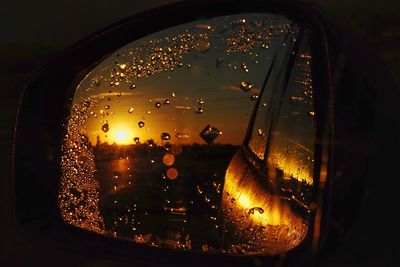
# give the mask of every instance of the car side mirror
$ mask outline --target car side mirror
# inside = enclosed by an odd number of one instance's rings
[[[153,264],[188,264],[194,260],[200,264],[217,263],[241,266],[247,264],[275,266],[298,264],[311,264],[333,235],[331,225],[341,214],[332,215],[333,170],[334,128],[333,94],[330,44],[324,22],[318,11],[304,3],[284,1],[252,1],[244,6],[226,1],[203,3],[185,2],[165,6],[125,20],[89,37],[72,47],[39,73],[26,85],[20,105],[14,143],[14,176],[17,223],[25,234],[71,249],[76,249],[129,262],[145,262]]]

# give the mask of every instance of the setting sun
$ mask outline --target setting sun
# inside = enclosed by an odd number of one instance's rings
[[[110,131],[109,140],[111,143],[115,143],[120,145],[124,145],[129,144],[133,142],[133,131],[127,127],[125,126],[116,126],[115,128],[111,128]]]

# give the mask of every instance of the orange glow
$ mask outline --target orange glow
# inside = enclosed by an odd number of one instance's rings
[[[168,166],[170,166],[174,164],[175,160],[175,159],[174,155],[168,153],[164,155],[163,158],[163,163]]]
[[[236,202],[241,209],[250,214],[249,218],[255,223],[266,226],[267,225],[288,225],[290,221],[293,221],[294,217],[292,213],[288,204],[282,202],[279,197],[275,197],[268,195],[263,194],[262,198],[259,194],[254,193],[260,190],[250,187],[242,187],[234,191],[233,191],[231,195],[237,195],[237,202]],[[250,210],[256,207],[262,207],[263,211],[262,213],[258,212],[249,213]],[[225,187],[230,186],[229,183],[226,182]],[[227,192],[230,192],[228,188],[227,187]]]
[[[232,160],[225,175],[225,183],[224,187],[222,208],[228,221],[239,235],[235,237],[238,243],[249,242],[254,245],[251,249],[252,253],[265,253],[273,255],[286,252],[300,244],[305,237],[308,229],[307,222],[301,217],[292,211],[287,199],[281,196],[272,194],[262,186],[257,175],[250,170],[240,154],[236,154]],[[254,234],[254,229],[264,229],[257,235]]]
[[[110,131],[108,136],[109,140],[108,138],[109,143],[115,143],[121,145],[126,145],[132,143],[132,141],[134,137],[132,130],[128,127],[124,125],[120,125],[112,127],[111,126]]]
[[[167,177],[172,180],[176,179],[178,177],[178,173],[177,169],[173,168],[169,168],[167,171]]]
[[[291,177],[299,181],[304,181],[308,184],[313,184],[313,180],[312,173],[310,173],[310,169],[312,172],[312,163],[311,161],[309,165],[303,164],[302,165],[296,157],[291,158],[277,155],[271,156],[271,158],[273,158],[275,162],[272,163],[273,166],[279,169],[283,170],[284,175],[282,179],[291,179]]]

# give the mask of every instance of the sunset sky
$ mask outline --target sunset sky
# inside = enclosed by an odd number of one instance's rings
[[[227,48],[222,39],[215,38],[216,32],[208,38],[209,49],[197,48],[184,55],[182,59],[183,66],[175,67],[173,71],[162,71],[140,79],[132,78],[129,82],[123,81],[117,86],[110,86],[109,70],[116,66],[115,61],[129,66],[133,57],[143,57],[128,52],[151,40],[162,40],[167,36],[171,37],[184,33],[186,29],[195,34],[208,34],[226,23],[223,18],[175,27],[128,44],[114,53],[95,68],[80,84],[75,95],[75,100],[87,97],[99,101],[94,111],[98,117],[90,116],[87,122],[87,133],[93,145],[96,141],[98,135],[103,142],[122,144],[134,143],[133,138],[138,136],[142,142],[148,139],[153,139],[160,144],[160,134],[165,131],[171,135],[171,142],[194,143],[205,143],[198,134],[208,125],[218,128],[223,133],[214,142],[221,143],[241,144],[244,136],[253,107],[256,102],[250,99],[251,95],[259,93],[274,54],[282,42],[282,38],[272,38],[268,49],[254,47],[249,53],[227,53]],[[269,15],[244,15],[236,18],[246,18],[254,21],[258,19],[270,20]],[[240,89],[241,82],[250,82],[254,87],[248,92]],[[93,86],[93,80],[97,77],[102,77],[102,82],[97,86]],[[107,120],[109,126],[109,130],[106,134],[101,128]],[[204,112],[200,114],[196,113],[196,109],[201,107]],[[146,124],[141,128],[137,125],[141,120]],[[102,118],[100,109],[109,115]],[[187,137],[178,139],[175,134],[180,134]],[[202,106],[196,102],[201,99],[205,100]],[[157,102],[162,103],[159,108],[154,107]],[[135,89],[128,88],[133,84],[137,85]],[[163,104],[166,99],[170,101],[169,105]],[[279,21],[288,21],[279,17]],[[127,111],[133,107],[132,113]],[[242,64],[247,65],[245,70]],[[211,30],[206,27],[210,26]]]

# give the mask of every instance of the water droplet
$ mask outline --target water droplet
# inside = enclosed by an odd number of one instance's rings
[[[147,139],[147,143],[149,147],[153,147],[155,144],[153,139],[149,139],[148,141]]]
[[[205,100],[201,98],[197,100],[198,105],[203,105],[205,101],[203,101]]]
[[[243,91],[247,92],[251,90],[253,86],[250,82],[246,82],[244,81],[240,83],[240,87]]]
[[[293,96],[292,96],[289,101],[290,104],[292,105],[299,104],[303,103],[305,99],[303,98],[305,97]]]
[[[267,107],[267,103],[265,102],[263,102],[262,105],[262,107]]]
[[[203,191],[199,185],[196,186],[196,187],[198,194],[201,194],[199,195],[203,194]]]
[[[125,64],[119,64],[118,66],[121,72],[124,72],[126,69],[127,65]]]
[[[135,110],[134,109],[132,106],[131,108],[129,108],[128,112],[131,113]]]
[[[241,66],[242,70],[247,73],[248,71],[249,73],[248,67],[246,63],[242,63]]]
[[[142,121],[140,121],[139,120],[138,125],[140,128],[144,127],[145,123]]]
[[[199,107],[195,109],[195,113],[198,114],[202,114],[204,111],[202,107]]]
[[[138,86],[134,83],[130,85],[129,88],[130,89],[134,89]]]
[[[210,43],[204,40],[202,40],[195,46],[195,50],[202,53],[206,53],[210,48]]]
[[[256,210],[259,214],[263,214],[264,212],[263,208],[259,207],[254,207],[250,209],[249,210],[248,214],[254,214]]]
[[[117,171],[115,173],[114,171],[113,177],[114,179],[118,179],[122,177],[121,173]]]
[[[257,100],[259,97],[257,94],[253,94],[250,96],[250,100],[253,101]]]
[[[138,137],[136,137],[133,139],[136,144],[139,144],[140,142],[140,138]]]
[[[163,132],[161,135],[161,139],[165,141],[166,140],[170,140],[171,139],[171,135],[169,133]]]
[[[107,105],[103,108],[108,109],[110,109],[110,107],[111,106]]]
[[[315,116],[315,112],[313,111],[311,111],[307,114],[311,117],[314,117]]]
[[[263,130],[262,129],[258,129],[257,132],[258,136],[264,136],[265,134]]]
[[[175,92],[173,92],[171,93],[172,97],[176,97],[176,96]]]
[[[155,105],[156,108],[160,108],[161,107],[161,103],[160,102],[156,102]]]
[[[117,93],[117,97],[119,97],[123,94],[120,92],[119,92]]]
[[[165,105],[170,105],[170,100],[169,99],[165,99],[163,103]]]
[[[99,85],[100,87],[101,81],[100,77],[95,77],[93,80],[94,84],[98,87]]]
[[[222,134],[223,133],[216,128],[210,125],[207,125],[200,133],[200,137],[208,144],[212,143],[218,136]]]
[[[105,133],[109,131],[109,125],[106,121],[106,123],[102,125],[102,131],[105,132]]]

